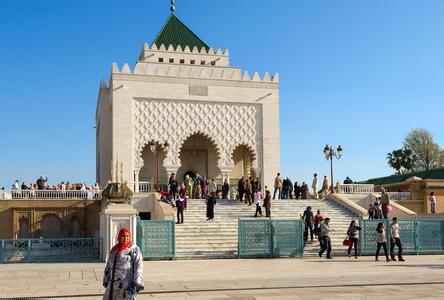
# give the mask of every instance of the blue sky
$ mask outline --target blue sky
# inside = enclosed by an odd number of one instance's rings
[[[329,164],[323,157],[322,150],[325,144],[342,145],[344,149],[343,159],[335,162],[335,175],[342,180],[347,174],[355,181],[394,173],[386,164],[385,155],[401,145],[404,137],[412,128],[425,127],[433,133],[436,142],[444,148],[444,1],[380,0],[365,1],[345,0],[289,0],[267,1],[231,0],[218,1],[192,0],[176,0],[177,16],[213,48],[229,48],[231,64],[250,72],[279,72],[281,80],[281,173],[299,181],[310,179],[313,172],[329,175]],[[169,0],[104,1],[100,0],[37,0],[33,1],[3,0],[0,5],[0,25],[2,69],[0,76],[1,129],[0,158],[0,185],[9,188],[14,179],[33,181],[41,174],[47,175],[51,184],[62,180],[95,182],[95,109],[100,78],[108,79],[112,62],[134,64],[144,41],[151,42],[169,15]]]

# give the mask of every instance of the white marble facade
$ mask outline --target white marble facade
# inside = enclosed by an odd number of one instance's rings
[[[166,177],[173,172],[176,173],[183,164],[180,155],[182,147],[187,140],[196,135],[206,139],[213,148],[207,156],[208,164],[215,165],[207,168],[209,177],[228,178],[235,167],[234,152],[240,145],[248,150],[249,158],[248,163],[256,176],[260,178],[263,185],[272,186],[274,178],[280,167],[279,92],[279,78],[277,74],[272,76],[266,73],[262,76],[255,72],[252,77],[238,67],[229,66],[229,50],[201,49],[168,45],[145,44],[133,69],[126,63],[120,68],[114,62],[108,86],[102,79],[100,86],[96,116],[97,136],[97,179],[103,187],[111,177],[111,161],[123,162],[123,178],[128,182],[139,181],[140,170],[144,167],[152,170],[155,166],[146,166],[147,161],[142,154],[144,149],[151,140],[160,145],[167,141],[170,148],[161,155],[162,174]]]

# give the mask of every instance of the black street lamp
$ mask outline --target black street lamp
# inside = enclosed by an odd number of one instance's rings
[[[163,145],[161,145],[154,141],[150,141],[149,145],[151,152],[155,154],[156,156],[156,184],[155,189],[156,191],[160,191],[159,176],[159,153],[162,149],[163,148],[165,152],[168,152],[169,145],[167,141],[165,141]]]
[[[330,160],[331,166],[331,193],[335,193],[334,188],[333,169],[333,157],[335,157],[338,159],[340,159],[342,157],[342,153],[343,149],[342,149],[341,145],[339,145],[335,153],[335,150],[330,146],[326,145],[324,148],[324,154],[326,159],[329,160]]]

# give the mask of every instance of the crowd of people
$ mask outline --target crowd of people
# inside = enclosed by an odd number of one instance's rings
[[[331,255],[332,249],[330,235],[332,229],[330,226],[330,218],[324,216],[320,210],[318,210],[315,216],[312,211],[312,207],[308,206],[304,212],[302,218],[304,225],[304,230],[303,237],[305,242],[308,242],[309,235],[310,233],[310,240],[313,244],[315,238],[319,241],[320,245],[319,258],[326,252],[326,258],[330,259],[334,258]],[[380,249],[383,248],[385,257],[387,262],[396,261],[394,250],[395,247],[398,247],[398,261],[404,261],[403,254],[402,244],[400,236],[400,228],[397,217],[393,217],[390,227],[390,259],[388,254],[386,232],[383,222],[378,223],[376,228],[377,236],[375,243],[376,247],[375,260],[378,261],[379,257]],[[344,245],[348,246],[347,252],[349,257],[352,257],[352,250],[354,250],[354,256],[356,260],[358,258],[359,232],[362,228],[357,225],[356,221],[352,220],[346,233],[346,238],[344,241]]]
[[[57,184],[47,184],[48,180],[46,176],[42,175],[34,182],[27,183],[23,180],[21,184],[18,179],[13,183],[11,187],[12,191],[29,191],[44,190],[55,191],[53,190],[62,191],[69,191],[73,190],[86,191],[102,191],[100,186],[97,182],[93,185],[88,185],[85,183],[72,183],[68,181],[63,181]]]

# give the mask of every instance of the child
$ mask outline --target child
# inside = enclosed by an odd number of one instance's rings
[[[375,261],[379,261],[378,258],[381,246],[382,247],[383,247],[387,263],[391,261],[388,256],[387,247],[386,232],[384,226],[385,225],[381,222],[379,223],[378,223],[376,231],[377,231],[377,249],[375,257]]]
[[[368,219],[374,219],[374,209],[372,204],[369,205],[368,214]]]

